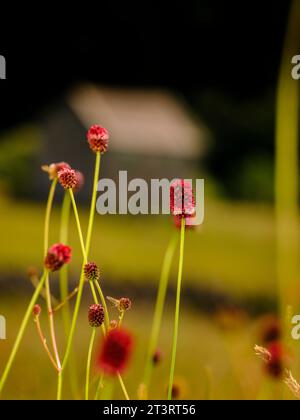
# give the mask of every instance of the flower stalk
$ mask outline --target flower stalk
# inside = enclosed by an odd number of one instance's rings
[[[173,336],[172,351],[170,372],[168,392],[168,400],[172,400],[172,391],[174,380],[175,366],[176,362],[177,346],[178,341],[179,319],[180,308],[181,290],[182,277],[183,267],[184,251],[185,235],[185,219],[183,216],[181,219],[180,248],[179,263],[177,285],[176,302],[174,322],[174,331]]]
[[[147,392],[150,385],[153,367],[153,357],[157,348],[158,339],[161,325],[165,302],[165,300],[168,283],[172,262],[178,240],[178,235],[175,231],[170,240],[166,250],[163,262],[160,278],[153,319],[147,356],[144,375],[144,379],[143,383]]]

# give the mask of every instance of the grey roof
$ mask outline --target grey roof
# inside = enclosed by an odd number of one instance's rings
[[[194,119],[188,111],[186,104],[170,92],[165,90],[122,89],[103,87],[87,84],[74,89],[67,95],[67,103],[86,129],[93,124],[98,123],[106,127],[111,135],[110,150],[123,153],[159,156],[166,156],[183,159],[196,159],[203,154],[209,134],[207,128],[202,124]]]

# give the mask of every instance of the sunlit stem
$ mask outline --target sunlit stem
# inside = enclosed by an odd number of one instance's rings
[[[177,285],[176,302],[174,322],[174,331],[173,336],[172,351],[170,372],[168,392],[168,400],[172,400],[172,392],[174,380],[175,367],[176,361],[177,348],[178,338],[179,320],[180,308],[181,288],[183,267],[184,252],[185,232],[185,219],[186,218],[182,217],[181,222],[180,247],[179,263]]]
[[[143,382],[145,386],[147,391],[150,385],[153,367],[153,358],[154,354],[157,349],[158,338],[161,326],[162,318],[164,309],[166,294],[171,267],[178,240],[178,233],[176,230],[170,239],[170,240],[165,254],[161,272],[155,308],[152,325],[146,362]]]
[[[19,348],[25,332],[27,326],[30,318],[32,315],[33,308],[35,304],[44,285],[47,274],[45,270],[38,286],[35,290],[22,321],[19,331],[12,350],[10,356],[6,365],[0,381],[0,395],[2,391],[13,363]]]
[[[89,389],[90,375],[90,371],[92,354],[95,338],[96,332],[96,328],[93,328],[92,331],[89,347],[87,360],[86,375],[85,395],[85,400],[88,400],[89,398]]]

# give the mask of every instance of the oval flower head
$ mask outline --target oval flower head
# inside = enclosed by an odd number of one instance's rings
[[[283,346],[281,342],[277,341],[274,342],[269,344],[267,348],[268,351],[270,355],[270,359],[266,365],[266,370],[269,375],[275,379],[282,378],[283,375],[285,370],[286,360],[286,354]]]
[[[92,304],[89,309],[88,314],[88,319],[90,326],[95,328],[99,327],[103,324],[105,316],[103,306],[99,304]]]
[[[55,244],[49,248],[49,249],[45,258],[44,264],[45,268],[52,272],[57,271],[65,264],[68,264],[71,260],[72,252],[70,247],[66,245],[59,243],[60,244]]]
[[[96,153],[99,152],[102,154],[106,152],[108,148],[109,134],[107,130],[103,127],[99,125],[94,125],[92,126],[91,126],[87,133],[87,140],[90,147],[92,151]]]
[[[133,348],[133,340],[132,335],[125,330],[119,328],[115,328],[110,330],[105,338],[100,349],[97,360],[97,366],[106,374],[114,376],[124,371],[128,364]]]
[[[60,183],[65,190],[74,188],[77,186],[78,180],[75,170],[69,168],[65,168],[58,172],[58,179]]]
[[[64,162],[59,162],[57,163],[53,163],[49,165],[44,165],[41,167],[43,171],[48,173],[50,181],[51,180],[53,180],[58,177],[58,173],[62,170],[66,168],[69,169],[71,169],[70,165],[68,163]]]
[[[187,218],[195,216],[195,200],[191,184],[187,181],[180,179],[182,180],[177,180],[173,182],[170,188],[170,210],[173,216],[180,218]]]

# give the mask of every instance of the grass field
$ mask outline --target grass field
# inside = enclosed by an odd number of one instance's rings
[[[224,331],[216,320],[210,319],[188,310],[183,303],[177,366],[176,371],[176,383],[180,384],[182,392],[181,398],[190,398],[203,399],[208,397],[226,399],[249,399],[256,398],[263,386],[262,363],[254,356],[253,347],[257,339],[257,327],[255,322],[245,321],[233,329]],[[48,399],[55,398],[56,380],[56,375],[43,350],[36,333],[34,323],[31,322],[10,376],[3,397],[8,398],[25,399],[29,398]],[[137,389],[142,377],[146,347],[151,319],[149,306],[144,307],[136,304],[125,319],[125,324],[135,333],[135,352],[128,372],[125,379],[131,398],[137,398]],[[163,356],[161,364],[156,367],[150,394],[151,398],[165,398],[168,375],[172,328],[172,317],[169,309],[165,315],[159,344]],[[10,302],[1,300],[1,308],[7,317],[8,323],[7,327],[8,339],[0,343],[1,347],[0,372],[7,357],[20,321],[22,311],[25,309],[25,300]],[[86,311],[82,310],[77,330],[75,343],[77,367],[81,385],[77,398],[82,397],[84,380],[87,349],[90,331],[86,318]],[[57,328],[59,332],[60,350],[63,345],[62,333],[63,329],[58,316]],[[117,383],[114,387],[114,397],[123,398]],[[274,398],[272,383],[264,397]],[[71,396],[67,380],[64,397],[66,398]],[[47,326],[46,319],[42,317],[43,326]],[[18,311],[13,310],[18,306]]]
[[[206,203],[205,224],[187,235],[184,271],[185,285],[202,286],[236,295],[262,295],[275,296],[275,275],[274,216],[271,208],[262,206],[211,201]],[[96,216],[91,257],[101,265],[103,276],[117,282],[130,282],[156,285],[164,252],[174,227],[172,221],[166,216],[162,217],[144,216],[137,217],[123,216]],[[34,265],[41,266],[44,209],[41,205],[23,202],[14,202],[2,196],[0,200],[1,239],[0,252],[0,270],[2,274],[23,276],[28,266]],[[75,225],[71,224],[70,242],[74,249],[74,264],[72,268],[74,275],[81,262],[81,258]],[[60,213],[58,207],[53,212],[50,242],[58,241]],[[81,209],[82,226],[86,227],[88,213],[86,209]],[[173,267],[173,277],[176,275],[177,265],[176,260]]]

